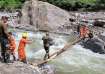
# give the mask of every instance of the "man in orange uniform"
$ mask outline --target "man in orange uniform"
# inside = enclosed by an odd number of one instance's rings
[[[89,30],[87,26],[86,25],[82,25],[80,28],[80,37],[84,39],[84,38],[89,37],[88,34],[89,34]]]
[[[31,41],[27,39],[27,33],[23,33],[22,39],[20,41],[18,49],[18,55],[19,61],[24,62],[22,63],[27,63],[26,57],[25,48],[27,43],[31,43]]]
[[[16,61],[15,53],[16,45],[14,37],[13,37],[11,32],[7,33],[9,34],[8,40],[9,38],[9,44],[10,54],[14,55],[13,56],[13,60]]]

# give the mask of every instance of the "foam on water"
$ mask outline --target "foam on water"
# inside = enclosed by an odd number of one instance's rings
[[[81,46],[80,45],[76,45],[69,50],[65,52],[60,56],[53,61],[53,63],[57,65],[56,67],[58,72],[61,72],[65,74],[78,74],[76,73],[80,74],[84,73],[85,74],[104,74],[105,70],[105,66],[104,68],[105,64],[105,55],[97,54],[99,53],[94,53],[87,49],[85,49]]]

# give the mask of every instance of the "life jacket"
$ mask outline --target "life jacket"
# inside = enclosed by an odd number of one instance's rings
[[[12,36],[9,40],[9,50],[10,48],[11,52],[14,52],[15,48],[16,50],[16,45],[15,40]]]
[[[80,29],[80,37],[82,38],[89,37],[88,34],[89,34],[89,30],[88,27],[84,26],[81,26]]]
[[[80,28],[80,37],[83,38],[84,38],[84,30],[82,25]]]

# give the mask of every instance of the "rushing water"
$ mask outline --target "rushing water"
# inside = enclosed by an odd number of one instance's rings
[[[54,65],[56,69],[56,74],[105,74],[105,55],[97,54],[99,53],[94,53],[89,50],[84,48],[81,46],[77,44],[75,45],[67,51],[63,53],[55,59],[49,62],[49,63]],[[26,50],[27,56],[28,58],[37,59],[43,59],[43,57],[45,53],[44,48],[43,50],[43,45],[42,36],[45,34],[38,32],[34,34],[33,32],[29,32],[29,39],[32,39],[33,41],[33,43],[28,45],[27,44]],[[54,39],[55,44],[52,47],[51,45],[50,52],[51,53],[52,53],[57,50],[59,50],[59,48],[62,48],[66,42],[68,38],[68,36],[56,35],[52,34],[51,37],[55,38]],[[18,43],[21,38],[22,33],[21,32],[17,32],[15,35],[17,43],[18,46]]]

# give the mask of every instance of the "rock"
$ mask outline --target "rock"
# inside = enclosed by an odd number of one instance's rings
[[[18,62],[16,62],[12,64],[8,64],[0,63],[0,74],[40,74],[37,70],[33,68],[28,65]]]
[[[15,62],[10,64],[0,63],[0,74],[55,74],[53,73],[54,72],[54,69],[53,69],[54,67],[52,68],[50,65],[46,65],[43,69],[40,69],[40,68],[28,64],[25,64],[20,62]],[[47,68],[46,66],[48,66]],[[45,68],[46,67],[46,69]],[[51,72],[49,73],[49,72]],[[51,70],[51,71],[50,71]],[[46,73],[45,73],[46,72]]]
[[[32,1],[33,1],[31,5],[30,2],[30,1],[26,1],[26,3],[24,5],[22,10],[23,16],[21,20],[22,22],[22,24],[29,25],[34,27],[34,29],[47,30],[47,29],[55,31],[56,29],[57,31],[59,27],[65,24],[68,24],[69,22],[69,20],[70,16],[68,12],[53,5],[46,2],[39,1],[33,0]],[[33,25],[30,25],[30,20],[31,18],[31,22],[33,22]],[[30,6],[31,10],[30,12],[28,10],[28,9]],[[30,16],[32,17],[30,18],[29,19],[29,14],[30,13],[32,14]]]
[[[105,48],[105,43],[101,40],[98,38],[92,38],[94,39],[89,39],[87,40],[82,42],[81,45],[85,48],[89,49],[96,53],[105,54],[105,50],[104,46]]]
[[[103,35],[101,35],[97,36],[105,42],[105,36]]]
[[[100,27],[104,27],[105,23],[105,21],[101,21],[97,20],[95,21],[94,21],[93,25],[96,26]]]

